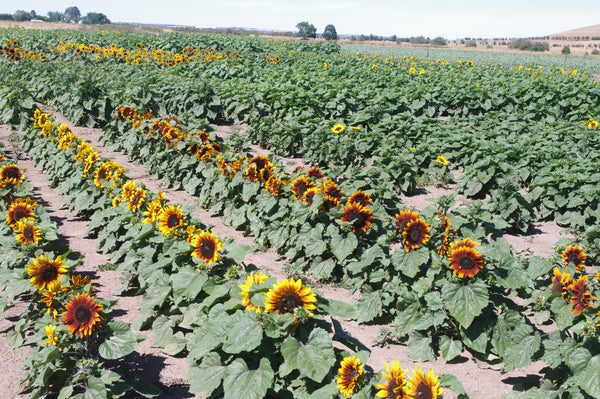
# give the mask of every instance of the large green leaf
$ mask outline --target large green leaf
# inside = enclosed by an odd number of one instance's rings
[[[408,356],[412,359],[423,362],[432,361],[436,359],[432,346],[432,337],[426,334],[417,333],[409,335],[408,344],[409,349]]]
[[[261,358],[258,369],[254,370],[250,370],[244,360],[240,358],[236,358],[226,369],[224,375],[224,399],[262,399],[266,396],[267,390],[273,385],[274,372],[267,358]]]
[[[540,335],[536,332],[535,334],[527,337],[515,343],[511,346],[507,347],[503,357],[504,362],[503,371],[505,372],[509,372],[516,369],[522,368],[528,365],[533,361],[533,357],[539,349],[541,344],[541,340]]]
[[[201,273],[189,267],[178,270],[176,274],[172,274],[171,277],[173,288],[173,297],[176,304],[180,303],[185,298],[193,301],[203,289],[204,285],[208,279],[207,273]]]
[[[474,279],[467,282],[466,284],[461,281],[457,282],[451,281],[447,281],[442,288],[442,297],[449,312],[464,328],[468,328],[472,322],[474,318],[478,316],[487,305],[489,300],[487,287],[483,282],[477,279]]]
[[[285,360],[294,368],[299,370],[301,374],[306,376],[316,382],[321,382],[335,363],[335,358],[334,351],[331,339],[326,331],[320,328],[315,328],[310,334],[305,344],[293,337],[288,337],[283,343],[281,347],[281,351]]]
[[[377,291],[373,292],[363,292],[360,297],[356,304],[358,320],[359,323],[362,323],[371,321],[377,317],[381,316],[383,312],[383,305],[381,299],[381,293]]]
[[[99,378],[91,376],[87,378],[87,384],[84,396],[85,399],[107,399],[107,392],[105,384]]]
[[[232,320],[230,328],[227,333],[227,337],[223,344],[223,350],[228,353],[235,354],[245,351],[250,351],[256,348],[261,342],[263,335],[263,327],[259,324],[257,316],[255,312],[239,311],[232,316]]]
[[[397,249],[392,256],[392,262],[396,269],[398,270],[406,276],[413,279],[417,274],[420,267],[429,261],[429,251],[422,249],[418,249],[407,253],[402,249]]]
[[[440,338],[439,345],[440,350],[443,357],[444,361],[448,362],[458,356],[462,353],[463,345],[459,340],[455,340],[450,337],[446,335],[442,335]]]
[[[340,235],[336,235],[332,237],[331,242],[331,249],[333,253],[339,261],[343,261],[351,255],[358,246],[358,241],[354,233],[349,233],[345,238]]]
[[[121,321],[114,320],[108,323],[108,326],[112,333],[107,338],[99,347],[98,350],[100,356],[106,359],[117,359],[125,356],[133,352],[138,345],[137,338],[129,326],[129,325]]]
[[[222,365],[221,360],[218,354],[213,352],[207,354],[200,365],[195,367],[194,366],[190,367],[187,378],[190,384],[190,392],[198,394],[202,394],[209,395],[220,386],[227,366]]]
[[[580,385],[587,393],[593,397],[598,398],[600,397],[600,355],[596,355],[591,358],[584,370],[576,375]]]

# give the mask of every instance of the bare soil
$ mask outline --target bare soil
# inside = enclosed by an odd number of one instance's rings
[[[100,271],[98,267],[109,262],[109,256],[98,253],[95,241],[82,237],[88,223],[71,216],[61,207],[62,199],[50,186],[51,181],[26,158],[18,160],[20,167],[26,170],[26,177],[35,188],[37,196],[42,199],[54,221],[58,224],[61,240],[85,257],[77,272],[89,274],[98,286],[98,297],[115,298],[114,294],[120,286],[119,275],[113,271]],[[423,364],[424,371],[433,368],[436,374],[452,374],[460,380],[471,398],[500,398],[512,391],[514,386],[535,384],[540,378],[539,371],[544,365],[538,362],[520,370],[504,374],[494,369],[478,367],[466,351],[462,356],[449,363],[440,360]],[[148,338],[141,344],[124,369],[126,375],[141,373],[163,390],[162,398],[174,399],[185,398],[203,398],[190,393],[184,379],[188,368],[185,358],[178,358],[166,355],[151,346],[152,339],[149,331],[135,331]],[[418,364],[407,357],[407,347],[391,341],[378,345],[382,332],[392,326],[372,325],[358,325],[355,321],[339,319],[342,328],[372,351],[367,366],[376,372],[384,369],[384,363],[399,360],[404,369],[413,369]],[[59,122],[69,124],[75,134],[89,141],[102,157],[111,159],[122,165],[129,176],[154,191],[162,190],[173,204],[197,204],[197,199],[182,191],[175,191],[163,188],[160,181],[150,179],[149,174],[143,166],[128,162],[123,154],[106,151],[98,142],[102,130],[73,126],[62,116],[54,113]],[[19,389],[19,381],[23,371],[18,368],[28,354],[28,347],[23,347],[13,350],[6,343],[6,332],[18,317],[19,307],[6,313],[0,321],[0,372],[4,375],[0,382],[0,399],[21,398],[28,396]],[[507,237],[517,251],[525,250],[546,257],[554,253],[552,244],[560,238],[560,230],[555,224],[539,224],[535,234],[525,237]],[[196,213],[206,225],[210,225],[217,236],[223,238],[230,237],[239,244],[254,245],[251,237],[245,236],[242,232],[224,224],[220,218],[198,207]],[[247,256],[244,262],[253,264],[278,278],[284,277],[284,263],[273,250],[260,250]],[[116,318],[130,323],[138,317],[138,306],[141,300],[140,296],[117,297],[119,302],[114,311]],[[439,188],[430,187],[427,194],[403,198],[408,206],[419,210],[430,204],[428,200],[449,193],[453,187]],[[339,287],[322,285],[314,287],[325,297],[349,303],[356,299]],[[20,132],[12,132],[5,126],[0,126],[0,142],[9,149],[9,136]],[[443,398],[454,399],[459,396],[454,392],[447,390]],[[302,160],[284,160],[285,165],[302,164]],[[229,134],[227,127],[217,127],[218,134]],[[269,151],[256,148],[264,155]],[[8,156],[16,155],[9,151]]]

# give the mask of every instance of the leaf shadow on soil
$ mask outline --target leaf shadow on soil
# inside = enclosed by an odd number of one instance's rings
[[[501,380],[502,382],[513,386],[513,391],[524,391],[530,388],[535,387],[539,387],[541,380],[541,375],[528,374],[527,375],[515,377],[508,377]]]

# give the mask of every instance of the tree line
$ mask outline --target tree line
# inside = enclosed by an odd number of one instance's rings
[[[37,14],[35,10],[28,11],[22,10],[17,10],[12,14],[0,14],[0,20],[28,21],[35,20],[40,20],[50,22],[78,23],[89,24],[110,24],[111,22],[105,14],[97,12],[89,12],[84,16],[82,16],[80,10],[75,6],[65,8],[65,12],[55,11],[49,11],[46,16]]]

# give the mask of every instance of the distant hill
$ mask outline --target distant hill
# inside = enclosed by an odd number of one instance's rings
[[[567,40],[571,39],[588,40],[600,40],[600,24],[590,26],[571,30],[554,34],[548,35],[551,39],[558,39]]]

